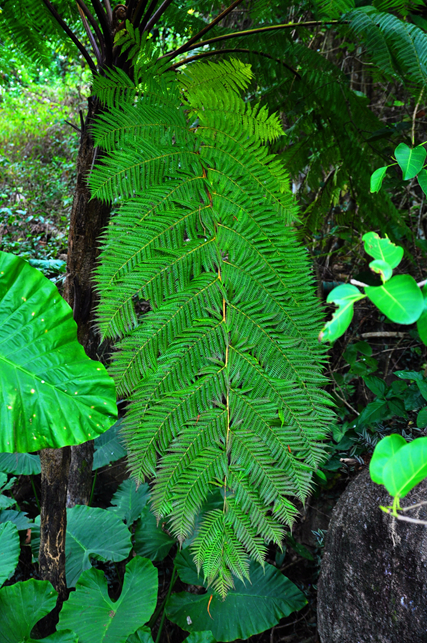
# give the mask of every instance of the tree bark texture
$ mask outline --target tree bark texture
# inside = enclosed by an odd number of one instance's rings
[[[385,488],[372,482],[367,468],[349,486],[341,496],[333,512],[328,531],[318,587],[318,629],[322,643],[427,643],[427,531],[426,526],[400,521],[381,511],[379,506],[390,506],[392,500]],[[406,507],[425,500],[427,490],[426,479],[404,498],[402,505]],[[427,509],[425,505],[405,514],[423,520],[427,520]]]
[[[59,449],[45,449],[40,452],[41,466],[41,525],[39,559],[40,574],[42,579],[50,581],[58,594],[57,608],[40,621],[38,627],[41,636],[46,636],[54,631],[60,609],[64,600],[68,599],[68,592],[66,582],[65,571],[66,498],[70,456],[70,447]]]

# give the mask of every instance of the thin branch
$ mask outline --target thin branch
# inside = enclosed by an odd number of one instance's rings
[[[139,25],[139,28],[141,32],[143,32],[147,23],[156,7],[158,0],[152,0],[147,9]]]
[[[196,60],[214,55],[226,53],[248,53],[262,56],[268,58],[277,62],[281,64],[290,71],[297,77],[301,79],[300,74],[295,70],[284,62],[266,53],[248,49],[240,48],[228,48],[206,52],[201,53],[193,56],[190,56],[175,64],[170,66],[167,70],[172,71],[183,65]]]
[[[164,1],[154,14],[150,20],[149,20],[144,29],[144,31],[150,31],[151,29],[157,22],[161,16],[166,10],[168,6],[172,3],[173,0],[164,0]]]
[[[289,23],[264,27],[226,34],[209,39],[205,41],[201,41],[191,45],[192,46],[185,45],[185,51],[189,51],[216,42],[224,41],[229,39],[273,31],[285,29],[293,29],[297,27],[303,27],[334,24],[345,24],[341,21],[337,20],[333,20],[328,22],[310,21],[295,23]],[[183,51],[184,46],[174,51],[165,54],[160,58],[170,57],[174,57]]]
[[[100,23],[104,35],[106,39],[110,33],[110,28],[112,27],[112,23],[110,26],[109,24],[106,13],[100,1],[101,0],[91,0],[91,3],[94,9]]]
[[[137,27],[142,16],[145,10],[148,0],[139,0],[138,4],[132,16],[131,20],[135,28]]]
[[[107,17],[111,27],[112,28],[113,21],[113,17],[111,5],[110,0],[104,0],[105,8],[106,6]]]
[[[92,71],[96,71],[96,66],[93,61],[89,53],[83,45],[61,17],[54,6],[51,4],[50,0],[42,0],[45,5],[50,12],[61,27],[69,37],[79,50],[85,59],[89,66]]]
[[[425,521],[418,519],[408,517],[399,515],[400,514],[395,514],[388,508],[384,507],[380,507],[384,512],[390,515],[399,520],[416,524],[423,525],[427,525],[427,521]]]
[[[368,284],[366,284],[357,280],[351,278],[350,283],[356,286],[364,287],[368,287]]]
[[[79,3],[79,0],[77,0],[77,7],[86,32],[93,50],[99,66],[101,67],[102,63],[102,57],[94,36],[90,29],[88,21]]]
[[[100,44],[103,48],[103,42],[102,34],[97,23],[92,14],[86,5],[83,0],[76,0],[77,3],[83,11],[89,22],[92,26],[94,30]]]
[[[423,281],[417,283],[417,286],[421,288],[425,285],[427,284],[427,280],[423,280]]]
[[[200,39],[204,34],[210,30],[219,22],[224,18],[239,4],[244,0],[236,0],[231,5],[222,12],[210,23],[203,28],[200,32],[196,34],[189,40],[177,50],[175,55],[179,55],[179,54],[189,50],[192,44]]]

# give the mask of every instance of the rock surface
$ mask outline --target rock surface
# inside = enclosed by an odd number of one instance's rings
[[[318,589],[318,629],[322,643],[427,643],[427,526],[417,525],[396,520],[379,509],[379,505],[391,505],[392,499],[383,487],[372,482],[367,467],[348,487],[339,500],[333,512],[327,535]],[[400,504],[405,507],[427,499],[427,482],[423,480]],[[427,505],[407,513],[412,517],[427,520]]]

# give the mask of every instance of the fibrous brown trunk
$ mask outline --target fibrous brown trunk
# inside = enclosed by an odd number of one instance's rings
[[[94,323],[94,308],[96,301],[93,290],[92,281],[93,272],[99,252],[99,237],[108,220],[111,208],[95,199],[91,200],[87,180],[94,163],[96,153],[91,135],[90,126],[99,107],[94,98],[88,100],[88,112],[81,136],[80,147],[77,162],[77,181],[71,214],[68,249],[67,276],[63,296],[73,309],[74,318],[78,326],[78,340],[83,346],[87,355],[93,359],[99,359],[98,349],[99,343]],[[40,544],[40,572],[43,579],[50,580],[59,594],[59,605],[66,598],[65,565],[66,506],[89,503],[91,488],[93,453],[93,442],[89,442],[71,449],[71,463],[69,447],[60,450],[46,449],[41,453],[42,479],[41,539]]]

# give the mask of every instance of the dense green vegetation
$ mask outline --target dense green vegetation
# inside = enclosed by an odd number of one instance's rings
[[[387,310],[377,309],[353,294],[355,313],[345,337],[336,341],[328,356],[316,338],[323,325],[320,300],[328,291],[353,278],[373,289],[391,277],[384,265],[369,273],[361,236],[373,229],[404,249],[392,267],[420,281],[425,277],[426,234],[424,192],[393,150],[415,150],[425,139],[423,94],[427,71],[427,23],[422,2],[239,2],[216,23],[221,3],[128,2],[111,8],[109,3],[0,1],[0,40],[3,45],[0,114],[0,273],[0,320],[7,333],[0,346],[0,389],[3,395],[0,472],[0,597],[0,638],[13,643],[31,639],[80,643],[183,640],[187,641],[280,640],[280,627],[291,626],[295,643],[315,640],[311,627],[323,532],[314,524],[310,551],[298,538],[298,511],[309,495],[337,498],[345,477],[367,462],[380,438],[395,434],[400,447],[426,430],[424,348],[415,325],[404,333]],[[68,451],[55,470],[55,449],[71,445],[78,466],[71,474],[84,489],[82,502],[59,500],[58,526],[49,513],[48,480],[66,479]],[[102,487],[102,469],[126,455],[136,483],[122,476],[108,493]],[[108,429],[95,443],[84,458],[76,446]],[[23,502],[16,497],[26,475],[32,486]],[[75,336],[91,358],[106,364],[112,380],[98,362],[85,362]],[[120,421],[114,423],[113,379],[118,393]],[[60,616],[35,624],[52,610],[59,595]],[[46,533],[60,537],[59,555],[50,548]],[[15,620],[18,599],[28,606],[25,619]],[[348,301],[338,296],[348,284],[329,298],[344,307]],[[82,619],[81,612],[90,597],[92,608]],[[50,394],[34,394],[47,381]],[[297,564],[290,581],[282,571]],[[71,307],[57,299],[57,288]],[[63,32],[63,19],[74,34]],[[72,384],[76,400],[66,395]],[[67,417],[74,426],[64,432]]]

